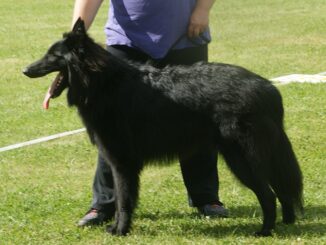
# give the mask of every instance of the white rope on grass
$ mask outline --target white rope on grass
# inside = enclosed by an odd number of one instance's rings
[[[297,82],[295,83],[326,83],[326,73],[322,72],[324,73],[314,74],[316,75],[302,74],[293,74],[279,77],[273,78],[270,80],[276,84],[284,85],[285,84]]]
[[[326,71],[321,72],[316,74],[293,74],[277,77],[270,79],[273,83],[274,81],[274,85],[283,85],[291,83],[326,83]]]
[[[86,130],[85,128],[81,128],[81,129],[74,130],[56,134],[54,135],[47,136],[32,140],[15,144],[7,146],[0,148],[0,152],[8,151],[26,146],[31,146],[29,145],[37,144],[43,142],[49,141],[55,139],[60,138],[71,135],[80,133],[85,131]]]

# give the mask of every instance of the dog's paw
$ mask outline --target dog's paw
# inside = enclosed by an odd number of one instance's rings
[[[254,236],[259,237],[265,237],[272,236],[272,234],[271,230],[260,230],[262,231],[258,231],[254,233]]]
[[[113,235],[120,236],[126,236],[128,233],[128,229],[124,229],[118,228],[118,225],[117,224],[113,224],[113,225],[107,227],[106,230],[109,233]]]
[[[284,216],[282,222],[285,224],[294,224],[295,222],[295,218],[296,220],[295,216]]]
[[[126,230],[117,229],[116,234],[114,235],[120,236],[124,236],[128,235],[128,231]]]
[[[110,225],[106,227],[106,230],[107,232],[113,234],[111,235],[116,235],[117,233],[117,224],[116,223],[111,225]]]

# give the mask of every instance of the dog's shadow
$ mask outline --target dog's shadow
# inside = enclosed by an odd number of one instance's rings
[[[196,221],[204,218],[196,213],[187,213],[174,211],[154,214],[148,213],[144,213],[136,215],[136,219],[140,219],[149,220],[155,222],[161,220],[176,220],[180,227],[179,231],[184,235],[188,234],[193,235],[194,231],[198,234],[204,234],[205,236],[218,237],[224,237],[236,234],[238,235],[247,237],[252,236],[255,231],[259,230],[261,223],[257,223],[257,217],[262,217],[262,213],[259,207],[247,206],[229,207],[230,216],[228,218],[218,219],[218,222],[213,225],[210,221],[205,222],[199,221],[197,226],[195,222],[184,222],[181,220],[188,220],[192,217]],[[299,217],[294,225],[286,225],[281,222],[281,213],[279,208],[278,211],[278,216],[274,233],[278,237],[298,237],[304,234],[317,235],[322,235],[326,229],[326,223],[319,220],[326,218],[326,208],[325,204],[320,206],[309,206],[305,207],[305,211],[303,216]],[[246,219],[242,224],[241,221],[234,221],[234,219]],[[152,229],[150,230],[151,235],[155,235],[156,231]],[[141,225],[141,220],[137,225]],[[231,223],[237,223],[235,224],[229,224]]]

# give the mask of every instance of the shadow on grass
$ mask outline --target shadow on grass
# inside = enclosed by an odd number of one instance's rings
[[[262,216],[260,208],[251,206],[229,207],[230,217],[223,219],[212,219],[212,221],[204,222],[200,215],[196,213],[183,213],[175,211],[169,212],[165,212],[154,214],[148,213],[135,215],[135,218],[139,220],[150,220],[152,222],[157,222],[157,229],[160,229],[160,219],[164,223],[168,223],[168,221],[173,220],[177,221],[172,225],[181,227],[174,232],[181,233],[184,235],[188,234],[192,236],[201,234],[206,236],[217,237],[224,237],[232,235],[251,237],[254,233],[260,229]],[[297,237],[305,234],[312,235],[323,235],[326,228],[326,221],[321,220],[326,218],[326,206],[321,205],[319,206],[307,206],[305,209],[305,214],[303,217],[299,217],[296,223],[291,225],[282,224],[280,210],[278,210],[278,216],[274,233],[278,238]],[[155,229],[156,224],[153,224],[153,227],[146,231],[147,235],[156,236],[160,231]],[[213,220],[218,220],[218,222],[212,224]],[[188,220],[194,218],[194,222]],[[196,224],[196,219],[198,220],[198,224]],[[259,220],[257,223],[257,217]],[[242,221],[241,219],[246,219]]]

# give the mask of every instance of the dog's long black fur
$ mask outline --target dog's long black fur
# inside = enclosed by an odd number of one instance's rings
[[[61,88],[68,88],[68,103],[77,108],[91,138],[105,157],[113,172],[116,195],[116,212],[115,223],[107,230],[114,234],[125,235],[130,231],[131,217],[137,202],[139,185],[139,175],[144,163],[154,160],[165,162],[176,157],[183,159],[188,158],[200,151],[209,150],[220,152],[224,157],[228,166],[241,182],[256,194],[263,212],[263,225],[257,235],[265,236],[270,235],[275,225],[276,213],[276,196],[282,204],[283,223],[293,223],[295,219],[295,207],[302,209],[302,175],[290,142],[283,128],[283,107],[280,93],[269,81],[241,67],[226,64],[206,63],[199,63],[189,67],[183,66],[174,66],[158,69],[151,66],[125,62],[114,57],[96,43],[86,34],[83,21],[79,19],[70,33],[64,35],[63,39],[54,44],[43,58],[27,67],[23,72],[29,77],[40,77],[54,71],[60,71],[64,76]]]

